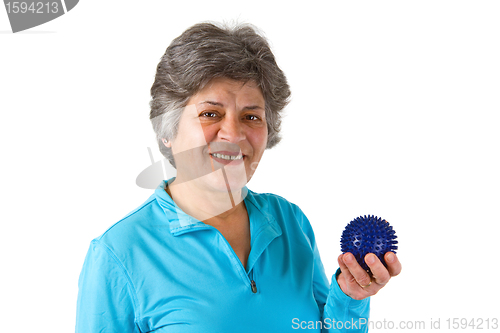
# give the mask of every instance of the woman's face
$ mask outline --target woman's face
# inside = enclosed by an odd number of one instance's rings
[[[209,82],[206,87],[190,98],[180,120],[177,136],[174,140],[168,142],[166,146],[171,146],[175,159],[177,171],[176,181],[195,181],[202,186],[219,191],[227,191],[229,187],[232,191],[241,189],[251,178],[266,148],[268,131],[265,115],[265,101],[260,89],[254,81],[242,82],[224,78],[216,78]]]

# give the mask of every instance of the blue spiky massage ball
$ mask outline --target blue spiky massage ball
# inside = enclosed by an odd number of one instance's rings
[[[341,249],[342,253],[350,252],[354,255],[357,261],[363,269],[370,272],[369,268],[364,260],[365,255],[369,253],[374,253],[387,268],[384,258],[385,253],[391,251],[396,253],[397,247],[397,243],[395,232],[388,222],[375,216],[365,215],[355,219],[348,224],[342,234],[341,241]]]

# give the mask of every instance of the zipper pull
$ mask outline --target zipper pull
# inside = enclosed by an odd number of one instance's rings
[[[257,293],[257,288],[256,284],[254,280],[251,280],[251,289],[253,293]]]

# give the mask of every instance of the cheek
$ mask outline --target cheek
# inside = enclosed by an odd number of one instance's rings
[[[217,136],[217,130],[216,126],[203,126],[202,124],[202,130],[204,139],[207,144],[211,142],[215,141],[215,140]]]
[[[202,146],[206,145],[205,137],[202,129],[199,123],[197,124],[195,123],[190,126],[179,126],[179,128],[177,136],[173,143],[172,148],[174,153],[178,153],[196,148]]]
[[[188,105],[184,110],[179,123],[178,132],[175,141],[177,150],[173,148],[174,152],[178,153],[187,150],[206,145],[204,130],[197,116],[197,108],[193,105]]]
[[[254,154],[260,157],[263,153],[267,145],[268,134],[267,127],[263,127],[265,128],[259,130],[252,133],[249,138],[251,141],[254,150]]]

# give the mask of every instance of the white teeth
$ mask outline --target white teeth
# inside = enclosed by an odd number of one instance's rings
[[[231,155],[227,155],[215,153],[211,155],[213,156],[221,159],[230,160],[237,160],[242,159],[242,155],[236,155],[238,156]]]

